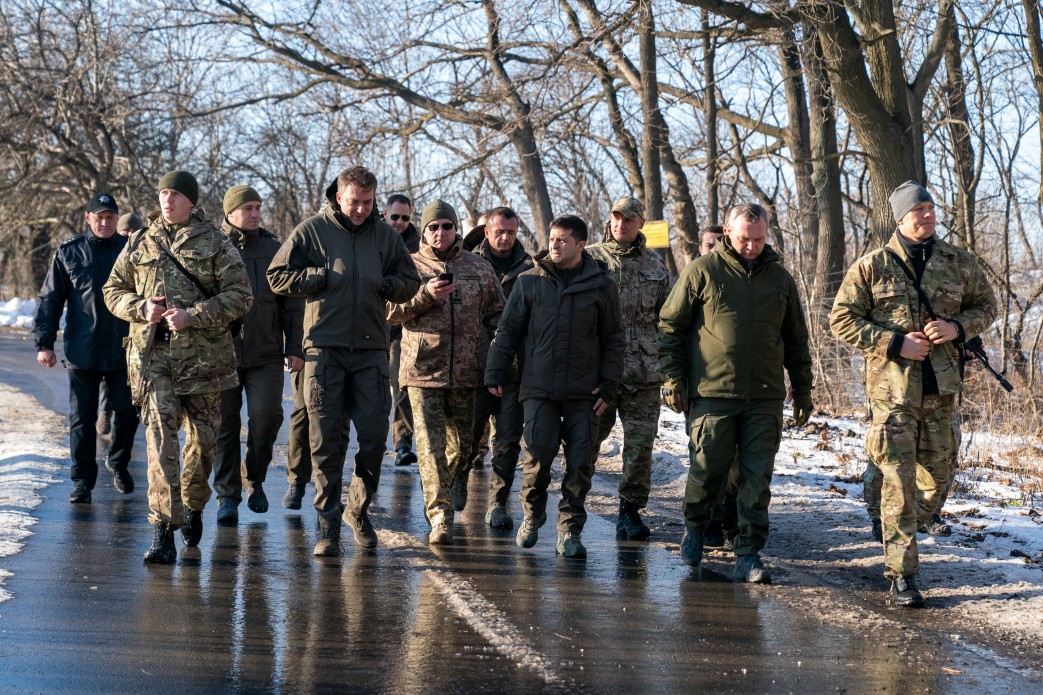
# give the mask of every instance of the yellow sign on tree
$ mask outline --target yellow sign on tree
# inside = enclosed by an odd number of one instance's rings
[[[646,238],[646,246],[652,248],[669,248],[670,246],[668,221],[663,220],[646,221],[641,230]]]

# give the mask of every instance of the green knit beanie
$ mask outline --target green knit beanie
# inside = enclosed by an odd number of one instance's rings
[[[456,227],[459,234],[459,221],[456,210],[453,206],[441,199],[437,199],[430,203],[423,209],[421,219],[420,232],[423,233],[429,223],[438,219],[448,219],[452,221]]]
[[[243,185],[232,186],[225,194],[223,201],[223,206],[224,214],[227,215],[241,205],[248,202],[262,202],[262,198],[254,188]]]
[[[195,178],[191,173],[181,170],[177,170],[166,173],[160,180],[157,188],[158,192],[167,189],[174,190],[186,196],[194,205],[198,202],[199,194],[198,184]]]

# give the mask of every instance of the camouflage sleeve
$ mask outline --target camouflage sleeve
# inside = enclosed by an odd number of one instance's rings
[[[420,277],[415,264],[400,234],[392,233],[394,249],[390,263],[386,265],[384,272],[384,287],[382,293],[383,297],[390,302],[403,302],[415,297],[421,286]]]
[[[971,256],[972,266],[970,276],[963,295],[960,313],[952,318],[962,326],[966,337],[969,338],[980,335],[994,322],[998,312],[998,306],[994,291],[988,282],[980,264]]]
[[[482,323],[488,332],[483,342],[487,344],[492,340],[501,317],[506,303],[503,292],[494,272],[490,268],[483,278],[483,310]]]
[[[486,369],[484,382],[486,386],[502,386],[509,382],[510,369],[525,337],[530,318],[529,314],[531,309],[529,301],[525,278],[519,277],[512,291],[500,318],[495,335],[490,345],[486,363]]]
[[[215,295],[186,308],[188,315],[187,328],[216,328],[225,326],[246,313],[254,302],[250,281],[243,261],[236,248],[228,237],[220,234],[223,251],[213,257],[213,274],[214,284],[218,290]]]
[[[32,325],[32,333],[37,350],[53,350],[60,324],[60,320],[70,291],[69,276],[56,250],[46,278],[40,290]]]
[[[687,393],[689,349],[694,320],[693,319],[695,305],[698,301],[693,287],[694,273],[686,268],[670,292],[660,313],[659,332],[659,354],[661,370],[664,374],[666,383]]]
[[[859,260],[849,269],[837,293],[829,318],[831,330],[838,339],[862,351],[880,350],[886,352],[895,333],[873,323],[868,319],[872,309],[872,280],[867,274],[871,264]]]
[[[401,325],[425,313],[440,303],[448,300],[448,298],[436,299],[429,294],[426,285],[422,285],[412,298],[402,303],[387,302],[387,322],[391,325]]]
[[[789,299],[782,325],[782,337],[784,345],[784,365],[788,374],[794,395],[810,394],[813,388],[813,366],[810,352],[809,335],[806,318],[795,281],[789,276],[788,287]]]
[[[302,233],[297,228],[282,245],[266,271],[266,276],[274,294],[302,297],[318,292],[325,287],[327,279],[327,267],[308,266],[307,243]]]
[[[622,319],[622,312],[616,283],[606,275],[606,297],[603,314],[599,320],[599,332],[600,354],[599,376],[600,398],[610,404],[615,403],[619,382],[623,372],[626,343]]]
[[[106,306],[111,313],[118,318],[132,322],[144,322],[144,310],[147,298],[139,294],[136,286],[135,269],[130,259],[132,251],[137,246],[133,242],[127,244],[118,256],[107,280],[102,288],[102,292]],[[145,232],[137,232],[138,236]]]

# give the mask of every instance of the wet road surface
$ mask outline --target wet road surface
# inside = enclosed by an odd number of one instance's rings
[[[414,466],[396,469],[388,456],[371,514],[381,540],[376,551],[356,550],[349,527],[344,526],[341,559],[313,558],[316,524],[314,511],[291,512],[278,504],[285,487],[285,447],[279,448],[266,488],[273,507],[261,516],[241,505],[239,527],[216,527],[214,500],[204,512],[205,531],[199,549],[184,549],[179,533],[177,566],[145,566],[141,558],[152,537],[146,519],[144,445],[140,435],[131,470],[139,487],[132,495],[120,496],[103,470],[90,505],[69,505],[67,480],[45,491],[45,502],[33,513],[40,520],[22,553],[3,561],[13,575],[5,585],[15,598],[0,605],[0,689],[4,692],[156,692],[162,690],[218,692],[642,692],[987,692],[992,689],[974,680],[953,680],[937,654],[899,655],[892,646],[867,639],[863,630],[832,626],[776,597],[787,588],[734,585],[727,579],[730,563],[691,573],[674,553],[654,544],[616,543],[612,521],[591,514],[583,537],[591,555],[585,563],[558,559],[553,520],[543,527],[538,545],[529,551],[514,546],[513,532],[497,532],[483,524],[488,467],[472,474],[468,508],[457,517],[455,546],[428,549],[419,477]],[[67,413],[66,374],[61,368],[32,370],[32,345],[11,334],[0,334],[0,380],[34,395],[44,407]]]

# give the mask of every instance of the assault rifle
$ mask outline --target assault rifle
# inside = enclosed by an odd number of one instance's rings
[[[981,363],[987,371],[989,371],[1005,390],[1009,393],[1013,391],[1014,387],[1005,377],[1005,372],[999,372],[991,365],[980,336],[976,336],[965,341],[962,345],[963,350],[971,355]],[[965,357],[961,355],[961,361]]]

